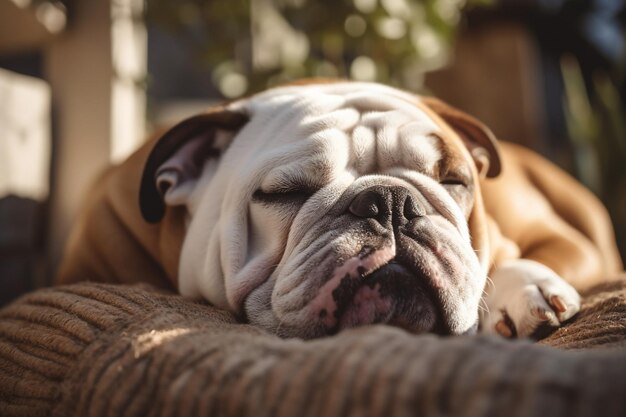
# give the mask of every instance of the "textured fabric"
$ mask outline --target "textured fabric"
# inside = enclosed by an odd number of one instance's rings
[[[598,285],[584,295],[581,311],[572,323],[559,329],[538,343],[562,349],[582,349],[599,348],[626,347],[626,280],[626,275],[622,275],[622,281],[610,282]]]
[[[343,332],[336,336],[308,342],[281,339],[248,325],[238,324],[233,316],[202,304],[144,286],[131,287],[88,283],[42,290],[26,296],[0,311],[0,416],[82,416],[412,416],[620,416],[626,414],[626,280],[588,293],[580,317],[540,342],[545,346],[480,337],[443,338],[431,335],[414,336],[387,326],[374,326]]]

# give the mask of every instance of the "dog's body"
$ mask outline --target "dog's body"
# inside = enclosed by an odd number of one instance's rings
[[[602,205],[574,180],[537,155],[514,145],[496,143],[484,125],[443,103],[374,84],[342,82],[281,87],[189,119],[143,147],[125,163],[107,172],[89,200],[89,208],[73,236],[58,281],[65,283],[83,279],[124,282],[150,282],[179,289],[183,294],[205,298],[217,306],[240,314],[252,322],[284,336],[316,337],[361,324],[390,323],[414,332],[465,333],[476,327],[482,298],[481,328],[486,332],[527,336],[544,322],[555,326],[574,315],[580,306],[577,290],[598,282],[621,268],[608,217]],[[135,204],[140,195],[142,215]],[[485,286],[488,273],[494,284]],[[157,225],[144,223],[142,216]]]

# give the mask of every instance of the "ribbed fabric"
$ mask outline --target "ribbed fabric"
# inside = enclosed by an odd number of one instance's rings
[[[42,290],[24,297],[0,311],[0,416],[94,417],[99,416],[278,416],[352,417],[361,416],[626,416],[626,280],[588,295],[579,318],[546,339],[541,343],[579,351],[564,351],[523,341],[513,342],[482,337],[441,338],[433,335],[414,336],[387,326],[375,326],[343,332],[333,337],[313,341],[283,340],[248,325],[240,324],[230,315],[203,304],[143,287],[129,287],[88,283]]]
[[[561,328],[539,343],[562,349],[580,349],[626,347],[626,274],[622,274],[622,280],[613,281],[598,285],[584,295],[581,310],[571,325]]]

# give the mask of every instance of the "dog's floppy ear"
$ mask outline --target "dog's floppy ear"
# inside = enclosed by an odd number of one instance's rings
[[[469,150],[475,162],[481,177],[496,177],[501,172],[501,165],[499,148],[497,140],[491,130],[481,122],[473,117],[433,97],[422,97],[421,99],[424,104],[432,110],[457,132]]]
[[[139,200],[141,214],[146,221],[153,223],[160,221],[164,215],[166,203],[170,205],[182,204],[194,188],[195,183],[202,171],[205,162],[209,157],[218,155],[227,146],[235,131],[239,129],[248,121],[248,117],[243,113],[220,106],[211,109],[206,112],[187,119],[176,125],[164,134],[158,141],[149,155],[144,167],[140,185]]]

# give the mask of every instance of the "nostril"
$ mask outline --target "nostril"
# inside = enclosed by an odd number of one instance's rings
[[[378,216],[380,212],[380,199],[378,194],[374,192],[370,191],[366,191],[361,193],[354,198],[349,207],[349,211],[353,214],[359,217],[368,218],[374,218]]]
[[[411,196],[407,195],[404,203],[403,212],[404,217],[408,220],[411,220],[421,216],[423,216],[423,214],[420,210]]]

